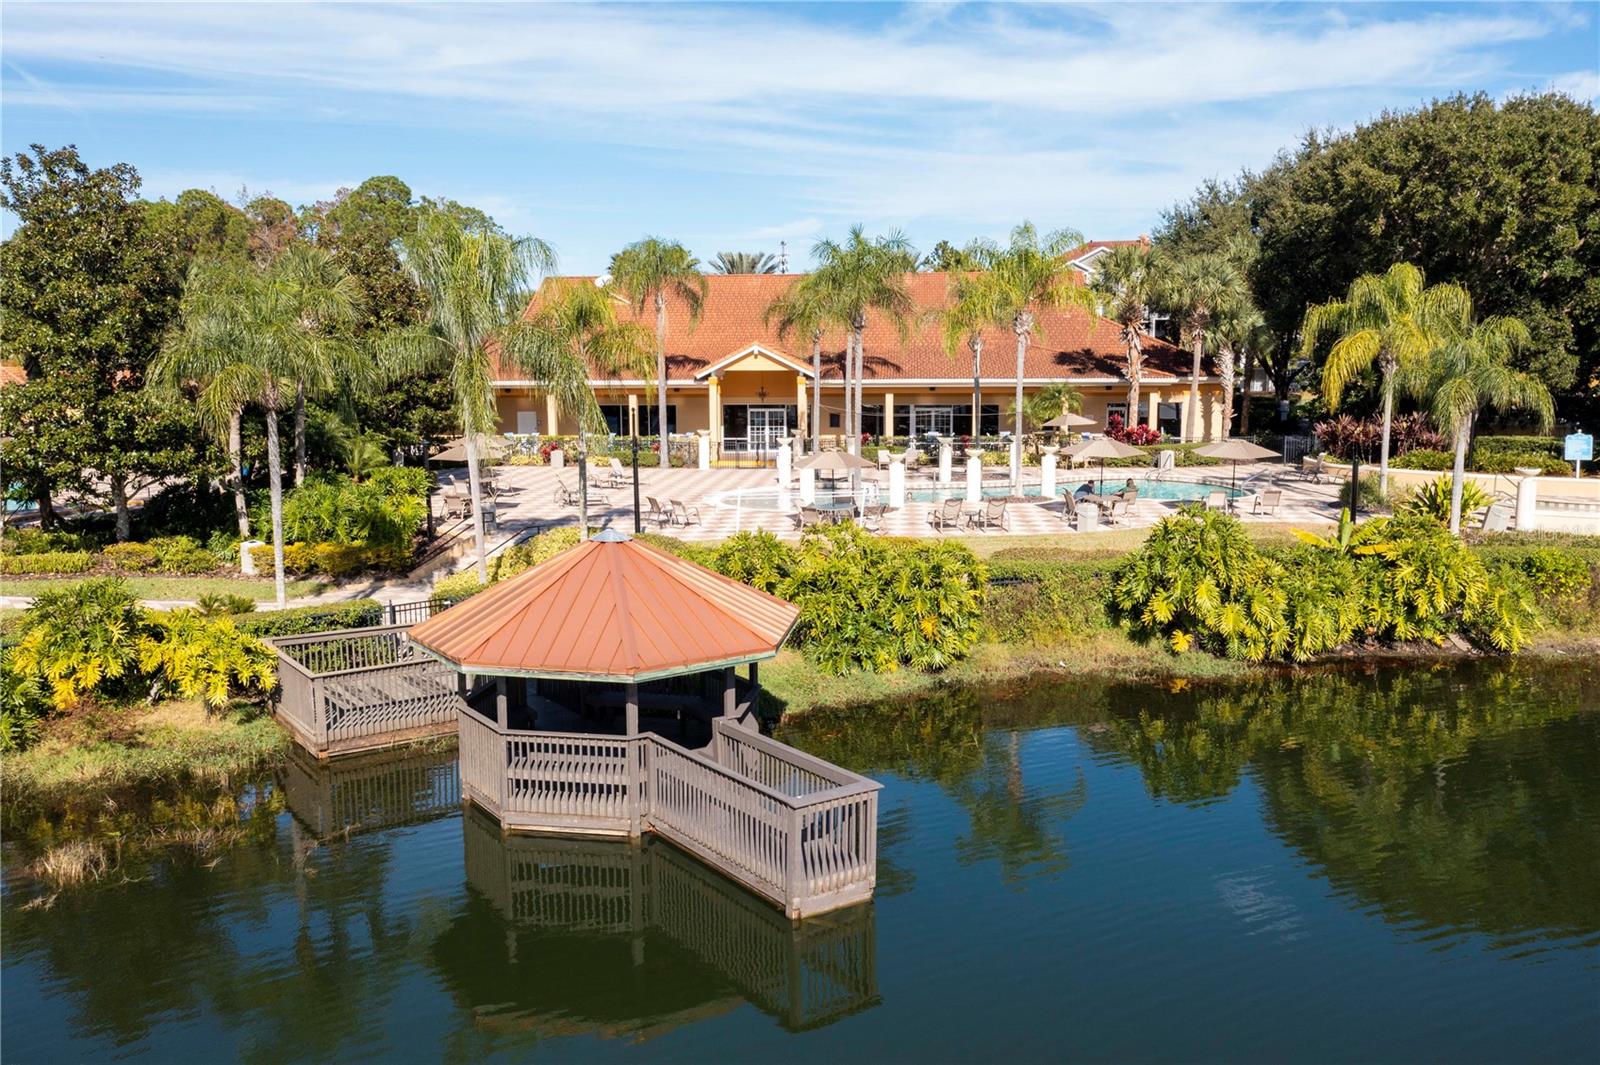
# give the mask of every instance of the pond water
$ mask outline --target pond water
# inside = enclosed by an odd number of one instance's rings
[[[782,737],[882,780],[880,891],[874,904],[795,926],[668,846],[502,837],[493,823],[458,807],[453,754],[286,768],[257,798],[286,806],[266,835],[211,860],[178,860],[29,907],[39,888],[13,872],[4,890],[3,1037],[8,1060],[481,1060],[670,1061],[1225,1060],[1244,1061],[1593,1060],[1600,1005],[1600,667],[1473,665],[1270,677],[1239,684],[1115,684],[1079,678],[996,691],[944,691],[908,705],[815,715]]]

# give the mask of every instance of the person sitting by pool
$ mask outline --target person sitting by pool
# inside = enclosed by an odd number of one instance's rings
[[[1133,478],[1127,479],[1124,487],[1115,494],[1124,495],[1129,492],[1137,491],[1137,486]]]
[[[1080,500],[1088,496],[1096,494],[1096,487],[1092,481],[1086,481],[1072,491],[1075,499]]]

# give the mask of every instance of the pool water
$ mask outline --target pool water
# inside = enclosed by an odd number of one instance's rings
[[[276,831],[230,850],[60,893],[48,906],[39,887],[16,873],[19,843],[8,838],[0,1028],[9,1061],[314,1061],[1102,1061],[1592,1061],[1600,1011],[1600,665],[1546,662],[1300,672],[1205,684],[1117,682],[1080,675],[993,690],[947,688],[912,701],[812,714],[780,737],[882,781],[878,894],[873,904],[794,924],[668,845],[504,836],[478,813],[461,811],[451,752],[288,769],[267,786],[277,804]]]
[[[1168,502],[1203,501],[1212,491],[1221,491],[1231,497],[1243,496],[1245,492],[1217,483],[1170,480],[1143,480],[1135,478],[1141,499]],[[723,492],[712,496],[712,502],[723,507],[737,507],[757,511],[792,512],[800,505],[798,492],[789,493],[787,506],[782,505],[779,494],[774,488]],[[939,489],[907,489],[907,502],[937,503],[966,497],[965,484]],[[1104,481],[1063,479],[1058,482],[1057,497],[1069,487],[1076,488],[1085,483],[1092,484],[1097,494],[1106,494],[1122,490],[1128,478],[1115,479],[1108,477]],[[821,503],[843,502],[852,499],[849,489],[818,486],[815,497]],[[1009,486],[987,485],[981,490],[984,499],[1008,498],[1016,494]],[[1040,497],[1040,484],[1023,486],[1021,494],[1026,497]],[[876,489],[880,498],[886,500],[887,492],[880,484]]]

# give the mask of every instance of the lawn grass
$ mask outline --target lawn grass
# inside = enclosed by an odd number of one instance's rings
[[[18,808],[50,809],[68,802],[81,808],[125,788],[182,780],[219,782],[238,778],[283,757],[290,739],[263,706],[253,704],[210,714],[199,701],[168,701],[149,707],[98,710],[94,718],[79,717],[51,720],[40,740],[24,752],[7,755],[4,762],[5,804],[14,811]]]
[[[198,576],[137,576],[125,578],[129,589],[141,599],[168,601],[191,601],[205,594],[234,594],[263,602],[275,599],[274,581]],[[21,578],[9,577],[0,582],[0,595],[31,596],[41,592],[80,583],[87,578]],[[291,599],[318,594],[329,586],[324,582],[315,579],[303,578],[286,582],[286,595]]]

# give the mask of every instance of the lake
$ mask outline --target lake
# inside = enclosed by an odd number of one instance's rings
[[[34,904],[38,886],[8,871],[3,902],[3,1040],[10,1062],[136,1057],[144,1060],[681,1061],[1221,1060],[1240,1061],[1594,1060],[1600,1028],[1600,665],[1539,663],[1414,666],[1265,676],[1245,682],[1136,684],[1072,677],[989,691],[947,690],[904,704],[812,714],[780,737],[882,781],[879,890],[875,903],[796,925],[668,846],[502,836],[494,822],[460,807],[452,753],[368,759],[326,769],[299,761],[241,794],[255,832],[219,858],[177,858]]]

